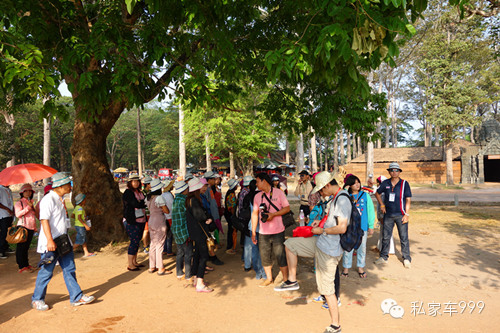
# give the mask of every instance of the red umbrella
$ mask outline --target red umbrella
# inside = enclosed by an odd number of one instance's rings
[[[50,177],[58,171],[56,169],[40,164],[28,163],[26,164],[22,164],[16,165],[6,168],[0,172],[0,184],[7,186],[9,185],[25,183],[32,183],[36,181]]]

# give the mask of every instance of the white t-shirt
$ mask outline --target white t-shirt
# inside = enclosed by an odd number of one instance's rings
[[[161,197],[165,200],[166,204],[167,207],[170,213],[169,214],[165,214],[166,219],[172,219],[172,210],[173,206],[174,198],[171,192],[169,191],[162,193]]]
[[[0,203],[9,208],[13,211],[14,209],[13,199],[11,190],[7,187],[0,185]],[[6,210],[2,209],[0,209],[0,219],[12,216]]]
[[[40,220],[48,220],[51,231],[52,237],[54,239],[61,235],[66,234],[68,229],[66,209],[62,200],[58,194],[51,190],[51,191],[44,196],[40,202]],[[40,229],[37,250],[38,253],[43,253],[47,252],[47,239],[43,226]]]

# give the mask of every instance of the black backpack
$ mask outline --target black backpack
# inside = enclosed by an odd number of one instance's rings
[[[364,233],[361,227],[361,216],[355,204],[352,199],[349,195],[345,193],[340,193],[335,199],[334,206],[340,196],[346,196],[349,200],[352,206],[351,213],[350,221],[344,234],[340,234],[340,242],[341,246],[345,251],[349,252],[360,247]]]

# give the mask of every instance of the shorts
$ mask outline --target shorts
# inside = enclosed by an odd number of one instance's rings
[[[285,244],[289,251],[300,257],[314,257],[316,265],[316,280],[319,293],[327,296],[335,294],[335,275],[337,267],[342,257],[342,256],[334,257],[326,254],[316,247],[316,242],[319,237],[312,237],[306,238],[298,237],[288,239]]]
[[[272,266],[273,262],[273,254],[277,261],[279,267],[286,267],[287,263],[285,250],[284,243],[285,240],[284,231],[277,234],[259,234],[259,240],[258,242],[260,254],[261,256],[262,266]]]
[[[86,244],[86,231],[85,227],[79,226],[75,226],[76,232],[77,232],[76,235],[75,245],[83,245],[85,242]]]

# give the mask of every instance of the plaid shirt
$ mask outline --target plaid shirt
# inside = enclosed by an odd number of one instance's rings
[[[186,214],[186,210],[185,203],[187,196],[182,194],[176,194],[173,204],[172,211],[172,231],[176,244],[183,244],[188,240],[189,235],[187,227]]]

